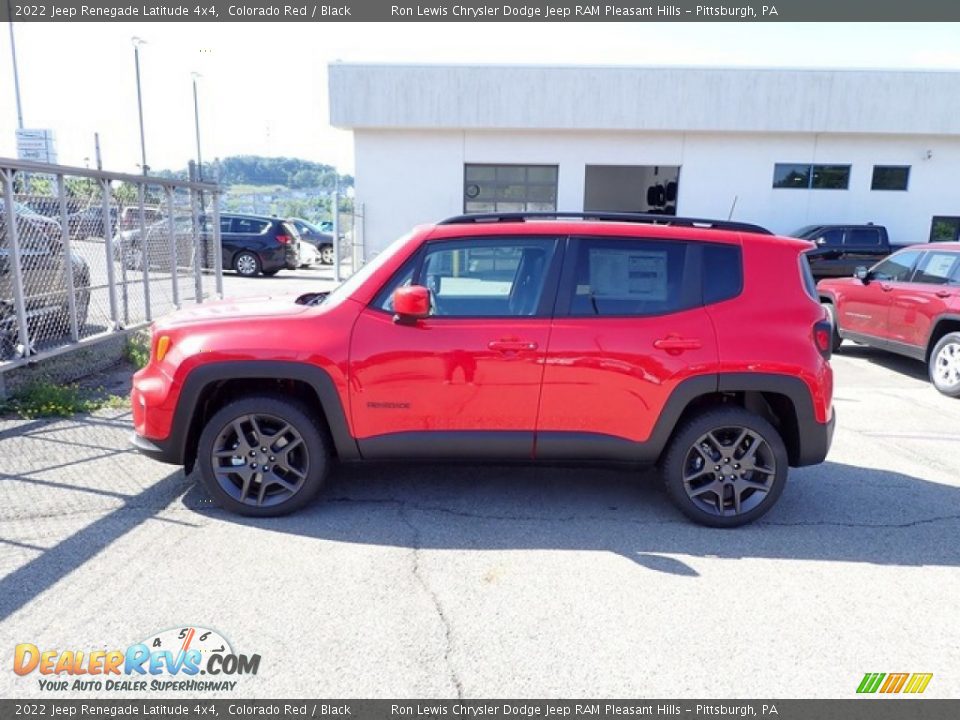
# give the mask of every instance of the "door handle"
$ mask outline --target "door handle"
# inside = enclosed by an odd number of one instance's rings
[[[506,352],[529,351],[536,350],[538,346],[537,342],[516,340],[500,340],[498,341],[492,341],[488,343],[488,348],[495,351]]]
[[[949,291],[945,290],[940,290],[935,292],[936,297],[941,298],[945,298],[950,297],[953,293]]]
[[[655,348],[672,352],[681,352],[687,350],[693,350],[702,348],[702,343],[700,339],[692,338],[684,338],[677,336],[668,336],[668,337],[656,340],[653,344]]]
[[[893,289],[892,285],[887,284],[885,283],[881,283],[880,286],[881,290],[885,292],[889,292]]]

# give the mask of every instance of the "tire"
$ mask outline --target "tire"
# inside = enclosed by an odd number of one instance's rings
[[[842,344],[843,340],[839,333],[837,315],[835,306],[831,303],[827,302],[820,303],[827,314],[832,326],[832,345],[831,350],[834,354],[839,352]]]
[[[298,402],[280,396],[258,395],[243,398],[230,403],[217,412],[205,425],[198,442],[197,459],[203,482],[214,501],[225,510],[246,516],[269,517],[289,514],[303,507],[317,495],[329,471],[331,452],[325,429],[320,421]],[[265,464],[268,469],[271,483],[263,484]],[[235,451],[235,455],[215,457],[216,453]],[[239,439],[238,427],[244,438]]]
[[[952,332],[943,336],[935,345],[930,357],[928,366],[931,382],[938,391],[946,396],[956,398],[960,397],[960,332]]]
[[[266,271],[262,271],[262,274],[266,277],[272,277],[276,275],[279,271],[279,269],[275,269],[275,270]]]
[[[320,247],[320,262],[324,265],[332,265],[334,261],[334,253],[332,245],[324,245]]]
[[[661,471],[667,492],[674,504],[691,520],[710,527],[729,528],[750,523],[765,514],[776,502],[783,490],[788,473],[788,458],[786,448],[777,430],[765,419],[740,407],[730,406],[707,410],[683,423],[676,431],[661,462]],[[752,451],[756,453],[754,459],[755,468],[743,468]]]
[[[261,263],[259,258],[255,253],[248,251],[242,251],[235,256],[233,262],[233,269],[240,275],[246,277],[253,277],[261,272]]]

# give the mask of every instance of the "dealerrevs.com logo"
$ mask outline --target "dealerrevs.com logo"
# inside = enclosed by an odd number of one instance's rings
[[[259,654],[248,655],[235,653],[230,643],[218,632],[203,627],[189,626],[164,630],[123,649],[105,649],[67,650],[43,649],[32,643],[20,643],[15,646],[13,669],[17,675],[27,677],[36,674],[40,691],[127,691],[198,692],[233,691],[238,683],[237,676],[257,674],[261,658]]]
[[[888,694],[920,694],[924,692],[933,677],[933,673],[866,673],[857,689],[857,694],[871,694],[875,693]]]

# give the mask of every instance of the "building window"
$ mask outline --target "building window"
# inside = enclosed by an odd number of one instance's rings
[[[931,225],[930,242],[955,242],[960,241],[960,217],[942,216],[934,216]]]
[[[873,168],[871,190],[881,190],[904,191],[908,189],[910,166],[889,166],[875,165]]]
[[[848,189],[851,165],[846,165],[777,164],[774,167],[773,188],[800,189]]]
[[[552,211],[556,211],[558,166],[552,165],[512,165],[466,164],[464,176],[464,211],[470,213]]]

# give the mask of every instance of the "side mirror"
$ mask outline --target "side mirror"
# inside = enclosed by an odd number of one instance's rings
[[[868,269],[864,266],[858,266],[854,272],[854,277],[860,281],[865,284],[869,281],[869,273]]]
[[[393,305],[395,313],[394,322],[409,322],[428,317],[430,310],[430,296],[429,291],[425,286],[411,285],[398,288],[393,293]]]

